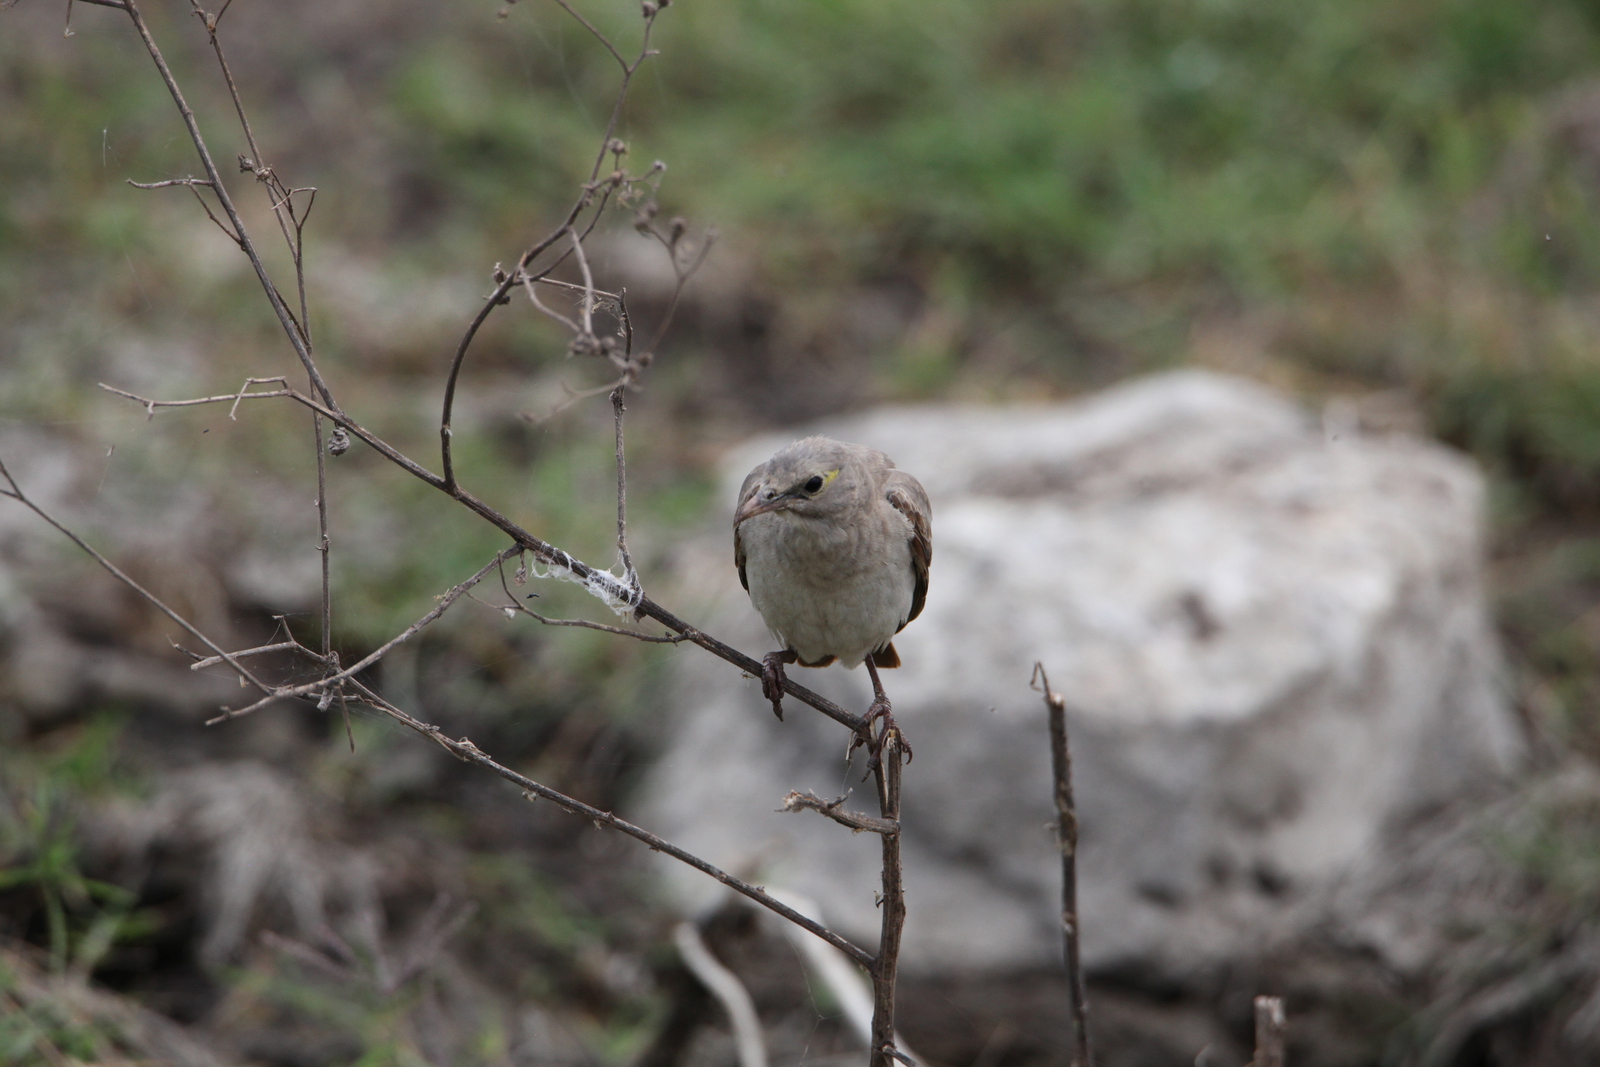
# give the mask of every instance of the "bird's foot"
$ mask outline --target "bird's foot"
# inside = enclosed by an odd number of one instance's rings
[[[864,736],[858,733],[851,748],[864,745],[868,752],[867,770],[869,774],[877,770],[881,762],[883,752],[892,738],[896,747],[904,752],[907,763],[913,758],[913,751],[893,716],[890,703],[885,696],[876,698],[864,717],[863,726]],[[874,736],[872,730],[873,723],[879,719],[883,721],[882,729]]]
[[[783,719],[782,706],[783,690],[785,678],[784,665],[796,662],[796,654],[791,651],[781,651],[767,654],[763,659],[762,672],[762,694],[771,702],[774,713],[779,721]]]

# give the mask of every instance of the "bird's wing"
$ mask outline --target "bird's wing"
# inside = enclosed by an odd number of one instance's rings
[[[925,491],[915,477],[897,469],[888,472],[885,484],[886,499],[910,522],[912,530],[910,544],[914,577],[913,601],[906,622],[916,619],[924,607],[928,586],[928,578],[932,552],[931,521],[931,504]]]
[[[746,571],[746,560],[738,527],[735,527],[734,536],[735,560],[742,586],[748,592],[749,586]],[[751,488],[759,479],[767,464],[763,463],[754,468],[742,483],[735,506],[736,510],[743,503]]]
[[[742,587],[748,592],[749,586],[746,570],[746,561],[739,530],[735,527],[734,536],[735,560]]]

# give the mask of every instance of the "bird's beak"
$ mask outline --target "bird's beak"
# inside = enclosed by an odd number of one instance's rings
[[[789,503],[790,497],[766,486],[760,486],[741,503],[734,517],[735,528],[750,518],[782,509]]]

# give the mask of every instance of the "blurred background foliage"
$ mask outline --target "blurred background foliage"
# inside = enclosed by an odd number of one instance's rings
[[[1141,371],[1193,363],[1253,376],[1390,429],[1424,429],[1474,454],[1494,481],[1495,589],[1529,719],[1593,756],[1600,744],[1600,2],[1577,0],[678,0],[667,12],[618,126],[636,174],[665,159],[662,210],[722,234],[644,391],[631,402],[636,549],[652,574],[706,510],[719,447],[751,431],[882,401],[1041,399],[1068,396]],[[77,518],[166,594],[203,615],[209,594],[186,583],[175,562],[194,552],[237,565],[219,616],[284,613],[309,641],[315,574],[312,509],[229,491],[227,471],[282,485],[282,499],[310,501],[312,470],[301,413],[260,405],[157,417],[97,392],[97,380],[164,397],[231,392],[247,375],[298,374],[246,264],[183,190],[136,191],[125,184],[197,173],[192,147],[126,20],[111,10],[62,3],[22,0],[0,15],[0,428],[41,427],[87,456]],[[293,185],[318,187],[307,238],[313,324],[323,369],[348,411],[433,467],[443,371],[491,273],[562,216],[593,159],[619,80],[614,59],[552,4],[235,0],[222,32],[266,158]],[[383,679],[597,803],[615,797],[642,745],[626,725],[649,714],[663,653],[568,631],[530,633],[483,611],[405,658]],[[564,393],[600,380],[567,358],[562,336],[519,304],[492,317],[469,361],[456,421],[458,462],[474,490],[538,532],[601,564],[610,560],[609,413],[599,401],[544,419]],[[360,448],[333,466],[336,628],[352,650],[374,647],[499,546],[496,538]],[[95,934],[94,886],[55,845],[54,799],[7,769],[11,802],[0,844],[18,857],[4,892],[33,892],[55,954]],[[147,15],[225,167],[243,148],[196,19],[176,0],[147,0]],[[533,939],[581,976],[584,953],[610,936],[579,905],[507,889]],[[629,284],[644,318],[660,317],[660,266],[620,212],[594,245],[601,276]],[[414,797],[419,825],[446,819],[437,794],[365,756],[320,786],[357,807]],[[581,9],[630,56],[638,44],[638,4],[596,0]],[[275,270],[286,270],[261,198],[242,174],[232,185]],[[264,532],[297,555],[233,561],[234,527]],[[475,879],[509,887],[526,876],[478,857]],[[579,607],[577,595],[541,587],[554,614]],[[197,517],[174,541],[172,515]],[[131,924],[131,901],[105,912]]]

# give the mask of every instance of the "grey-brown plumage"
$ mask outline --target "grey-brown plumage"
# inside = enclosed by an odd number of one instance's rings
[[[932,551],[930,502],[920,483],[876,449],[814,436],[789,445],[750,473],[741,487],[735,518],[735,556],[742,584],[784,650],[767,656],[763,688],[781,718],[782,663],[819,667],[838,661],[851,668],[866,661],[877,695],[868,719],[887,715],[890,708],[875,669],[900,665],[891,639],[923,610]]]

